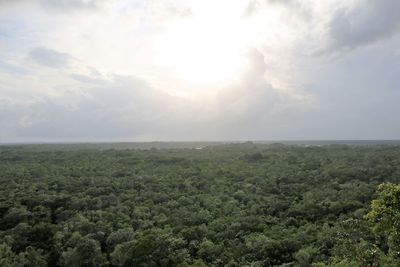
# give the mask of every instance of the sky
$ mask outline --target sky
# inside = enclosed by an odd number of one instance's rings
[[[270,140],[400,139],[400,0],[124,0],[0,0],[0,143],[15,142],[90,142],[115,141]]]

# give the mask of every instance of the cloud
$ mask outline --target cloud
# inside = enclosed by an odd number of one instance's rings
[[[105,79],[99,78],[94,78],[87,75],[77,74],[71,74],[70,77],[75,80],[80,82],[92,84],[102,84],[107,81],[103,80]]]
[[[37,47],[29,53],[29,57],[37,63],[51,68],[60,68],[67,67],[73,58],[72,56],[67,53],[62,53],[52,49],[49,49],[45,47]]]
[[[400,6],[400,1],[394,0],[378,0],[364,1],[358,0],[353,6],[339,9],[335,12],[328,26],[328,36],[330,39],[329,51],[344,49],[354,49],[358,47],[374,43],[392,37],[400,28],[400,18],[399,14]]]
[[[0,7],[4,6],[8,6],[17,4],[22,3],[27,1],[25,0],[16,0],[12,1],[8,0],[0,0]]]
[[[351,50],[361,47],[386,41],[400,32],[400,16],[398,15],[400,8],[400,1],[394,0],[372,0],[368,1],[362,0],[343,1],[337,0],[328,1],[300,0],[249,0],[247,7],[244,12],[244,16],[250,16],[263,15],[263,10],[274,10],[274,14],[280,14],[284,20],[280,18],[278,23],[282,25],[291,25],[286,31],[278,32],[277,36],[284,36],[289,33],[293,36],[297,36],[296,42],[294,48],[300,51],[302,47],[307,47],[318,52],[312,52],[308,54],[321,55],[328,54]],[[289,32],[295,28],[296,32]]]
[[[264,78],[267,70],[264,56],[258,49],[251,49],[247,54],[247,58],[246,67],[239,80],[223,89],[219,94],[219,110],[218,119],[224,136],[229,136],[230,139],[240,139],[244,138],[251,139],[262,139],[268,137],[276,136],[276,132],[282,129],[288,121],[289,112],[297,112],[305,107],[309,104],[309,97],[305,95],[295,95],[291,92],[276,88]]]
[[[0,61],[0,71],[11,74],[20,75],[27,75],[31,73],[27,68],[25,68],[12,64],[11,64],[4,62]]]
[[[100,0],[51,0],[40,0],[41,3],[46,6],[57,8],[68,8],[66,9],[73,8],[97,8],[100,2],[103,2]]]
[[[242,15],[243,17],[247,17],[251,16],[256,13],[257,10],[260,6],[260,2],[256,0],[252,0],[248,1],[247,5]]]
[[[399,106],[396,101],[399,97],[398,82],[400,48],[398,1],[380,0],[332,0],[326,1],[304,0],[253,0],[237,6],[232,13],[224,9],[230,4],[228,0],[217,6],[206,0],[193,5],[191,1],[124,1],[116,0],[104,1],[28,0],[0,1],[0,7],[16,6],[0,12],[0,39],[0,141],[61,141],[227,139],[398,138],[400,133]],[[244,71],[221,83],[202,85],[182,79],[183,74],[173,68],[174,60],[169,68],[161,65],[158,44],[165,45],[161,36],[170,30],[184,28],[193,33],[207,27],[219,27],[228,17],[234,21],[226,30],[231,30],[243,50],[254,47],[243,59]],[[328,54],[337,53],[338,57],[312,57],[312,52],[317,50]],[[209,20],[207,13],[209,9],[218,14],[217,20]],[[206,33],[204,41],[213,50],[213,41]],[[225,49],[223,45],[214,42],[216,51]],[[209,64],[216,64],[221,59],[216,56]],[[188,36],[183,35],[176,40],[179,44]],[[96,10],[88,15],[84,10]]]
[[[145,133],[150,134],[161,130],[166,125],[171,122],[169,117],[170,113],[169,107],[175,101],[171,97],[148,86],[144,81],[133,77],[113,76],[109,82],[98,83],[93,87],[85,87],[85,83],[77,84],[80,89],[76,90],[66,90],[62,93],[54,96],[46,95],[29,100],[12,101],[7,98],[0,98],[1,107],[0,112],[0,123],[5,131],[0,134],[0,139],[31,140],[56,140],[60,141],[73,140],[109,140],[133,137]],[[6,136],[9,132],[13,132],[13,137]]]
[[[1,97],[0,122],[4,130],[0,135],[0,140],[23,141],[76,141],[89,140],[93,141],[114,140],[141,140],[236,139],[243,137],[253,138],[268,134],[266,128],[273,124],[276,118],[281,118],[287,105],[294,107],[297,102],[292,96],[275,88],[264,79],[266,67],[263,54],[255,49],[248,52],[246,66],[237,81],[220,90],[215,99],[195,100],[170,95],[153,87],[143,80],[132,76],[110,75],[105,78],[101,73],[90,68],[81,73],[68,74],[68,70],[64,70],[57,74],[69,78],[72,82],[62,82],[63,87],[55,90],[56,94],[42,94],[32,98],[17,96],[10,99],[5,96]],[[258,128],[257,135],[252,131]],[[56,82],[53,87],[60,87]],[[70,84],[67,88],[64,84]]]
[[[303,0],[253,0],[249,0],[245,8],[243,13],[243,17],[248,17],[254,15],[255,15],[261,10],[264,8],[279,7],[283,7],[291,9],[293,11],[297,11],[292,13],[297,15],[296,12],[298,12],[298,15],[304,15],[305,12],[303,4],[306,2]]]
[[[68,10],[77,9],[96,9],[100,7],[104,0],[0,0],[0,7],[10,7],[15,6],[19,4],[30,4],[34,3],[39,4],[43,7],[48,8]]]

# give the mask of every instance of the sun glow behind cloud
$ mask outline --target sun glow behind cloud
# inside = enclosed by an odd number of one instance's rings
[[[156,42],[157,58],[158,62],[161,66],[169,69],[177,78],[187,82],[195,87],[200,86],[211,86],[225,83],[237,77],[242,65],[244,52],[249,47],[249,41],[246,37],[246,23],[242,18],[243,6],[234,2],[229,3],[230,8],[226,10],[226,4],[221,1],[211,7],[205,4],[197,4],[192,7],[192,14],[186,18],[177,21],[171,24],[159,37]]]
[[[257,1],[257,5],[252,6],[246,1],[204,1],[188,1],[191,11],[190,15],[167,23],[165,27],[153,40],[155,56],[154,63],[168,74],[168,80],[180,84],[174,88],[184,88],[179,94],[186,90],[186,95],[190,94],[190,90],[197,89],[203,92],[216,91],[220,88],[230,84],[240,82],[247,67],[249,51],[256,49],[260,50],[264,56],[267,64],[271,66],[266,78],[275,84],[286,84],[289,80],[282,73],[282,67],[286,68],[291,65],[292,59],[289,55],[304,37],[302,34],[303,30],[302,19],[290,15],[286,6],[278,3],[264,5]]]

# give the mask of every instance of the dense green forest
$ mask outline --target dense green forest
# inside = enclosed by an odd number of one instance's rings
[[[272,144],[254,144],[249,142],[241,144],[212,144],[203,148],[123,149],[87,149],[58,149],[61,147],[0,146],[0,266],[233,266],[400,266],[400,185],[400,146],[331,145],[311,146]]]

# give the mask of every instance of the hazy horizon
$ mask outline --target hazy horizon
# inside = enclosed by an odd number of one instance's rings
[[[398,77],[400,70],[400,0],[329,0],[325,1],[309,0],[186,1],[178,0],[74,0],[68,1],[36,0],[0,1],[0,143],[73,143],[177,141],[271,141],[400,140],[400,83]]]
[[[247,143],[264,144],[313,144],[367,144],[400,144],[400,139],[347,139],[349,140],[343,139],[308,139],[298,140],[287,139],[283,140],[159,140],[137,141],[133,140],[117,141],[114,140],[94,141],[89,140],[85,141],[57,141],[53,142],[49,141],[25,142],[4,142],[0,143],[0,145],[56,145],[60,144],[61,145],[100,144],[153,144],[158,143],[162,144],[185,143],[195,143],[213,144],[211,143],[220,144],[243,144]]]

